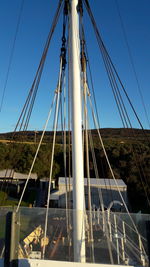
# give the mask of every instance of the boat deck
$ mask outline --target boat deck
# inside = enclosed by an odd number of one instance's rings
[[[135,214],[131,214],[131,217],[135,224],[138,230],[138,235],[137,233],[132,225],[132,222],[126,213],[109,213],[106,211],[104,215],[100,210],[92,212],[92,220],[93,240],[90,239],[89,230],[89,214],[87,210],[85,217],[86,226],[85,233],[86,257],[86,263],[101,264],[105,264],[139,266],[149,266],[149,241],[148,227],[150,224],[150,215]],[[46,239],[44,239],[44,233],[46,210],[45,208],[20,208],[18,223],[19,227],[15,230],[19,240],[14,241],[14,247],[19,241],[19,246],[17,245],[18,254],[17,257],[21,265],[18,266],[42,266],[44,259],[45,261],[44,266],[46,267],[49,261],[55,265],[55,261],[64,262],[66,264],[74,261],[73,242],[73,210],[53,209],[49,209],[48,220],[48,226],[46,235]],[[2,226],[0,240],[0,257],[4,259],[4,248],[6,245],[5,235],[6,219],[6,214],[12,209],[6,208],[0,208],[0,223]],[[34,265],[34,262],[38,262],[38,265]],[[45,250],[43,253],[43,246],[45,246]],[[36,244],[33,243],[36,238]]]

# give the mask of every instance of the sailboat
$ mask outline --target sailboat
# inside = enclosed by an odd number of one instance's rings
[[[133,107],[102,40],[88,1],[74,0],[60,0],[56,12],[44,49],[40,63],[34,80],[14,131],[13,138],[18,130],[25,132],[28,126],[48,50],[52,36],[62,8],[63,8],[63,24],[62,45],[60,51],[60,63],[57,87],[54,93],[54,97],[48,115],[28,176],[17,207],[14,212],[8,214],[6,222],[6,240],[2,256],[5,259],[0,261],[0,266],[58,266],[58,264],[66,266],[98,266],[113,266],[117,265],[122,266],[149,266],[147,232],[143,228],[149,220],[149,215],[137,215],[130,214],[127,204],[120,190],[118,182],[113,172],[101,135],[97,118],[92,107],[91,95],[87,77],[87,64],[88,58],[82,22],[83,12],[83,5],[85,6],[92,22],[108,75],[122,118],[125,124],[130,125],[122,100],[117,83],[122,89],[132,107],[136,117],[138,117]],[[65,76],[67,61],[67,52],[68,54],[68,66],[69,73],[68,80],[69,96],[70,102],[68,115],[71,122],[68,128],[68,132],[72,131],[71,137],[72,141],[71,148],[69,154],[72,150],[72,176],[70,171],[67,179],[66,165],[67,167],[66,157],[64,160],[65,171],[66,201],[66,210],[60,209],[50,209],[49,207],[51,196],[51,187],[54,157],[56,134],[58,123],[58,116],[60,109],[60,104],[62,100],[61,95],[66,85]],[[92,114],[102,149],[109,167],[111,175],[120,197],[121,203],[127,212],[121,213],[112,212],[110,207],[105,210],[101,186],[98,190],[98,194],[100,201],[100,208],[92,209],[90,185],[91,184],[89,167],[86,172],[87,178],[84,177],[84,162],[89,163],[88,145],[92,145],[92,140],[88,126],[88,119],[87,102],[91,105]],[[49,175],[47,206],[46,208],[21,208],[20,206],[38,154],[43,140],[52,111],[55,106],[53,128],[53,139],[51,151],[51,161]],[[100,179],[95,158],[94,149],[92,149],[92,157],[94,163],[97,185]],[[73,189],[73,210],[68,204],[68,198],[70,198],[70,189],[71,185]],[[88,191],[88,210],[86,210],[85,197],[85,180],[86,180]],[[66,123],[64,118],[64,148],[66,153]],[[33,247],[36,247],[36,241],[40,243],[41,248],[36,248],[33,252]],[[87,150],[84,159],[83,146],[83,142]],[[66,91],[63,96],[66,102]],[[67,25],[68,27],[68,36],[66,37]],[[6,210],[4,209],[2,214],[6,215]]]

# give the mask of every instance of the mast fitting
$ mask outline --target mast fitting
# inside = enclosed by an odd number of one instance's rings
[[[79,12],[82,17],[83,15],[83,7],[82,0],[78,0],[77,10],[78,14]]]

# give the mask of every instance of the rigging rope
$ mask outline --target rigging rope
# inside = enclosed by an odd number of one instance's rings
[[[86,166],[87,180],[88,194],[88,198],[89,222],[89,226],[90,232],[89,230],[90,235],[91,251],[91,256],[92,262],[95,262],[94,253],[93,235],[92,218],[91,196],[90,178],[89,161],[89,151],[88,132],[88,121],[87,102],[87,94],[86,81],[87,77],[86,68],[86,64],[85,45],[84,34],[83,27],[81,27],[79,28],[80,34],[80,40],[81,46],[80,44],[81,50],[81,57],[80,55],[81,65],[82,83],[83,91],[82,95],[83,95],[83,120],[84,124],[83,135],[83,152],[84,150],[84,131],[85,133],[85,158]],[[82,2],[81,0],[78,4],[78,8],[80,24],[78,25],[83,25],[82,23],[83,15],[83,11]],[[84,157],[84,152],[83,155]]]
[[[86,68],[85,66],[85,70],[83,70],[83,92],[84,110],[84,122],[85,140],[85,145],[86,149],[85,150],[86,156],[85,162],[86,160],[86,168],[87,178],[88,196],[88,201],[89,217],[90,235],[90,241],[92,245],[91,249],[92,249],[91,253],[92,257],[92,262],[95,262],[94,255],[94,251],[93,236],[92,219],[92,213],[91,200],[91,196],[90,179],[89,161],[89,152],[88,135],[88,119],[87,106],[86,94],[87,96],[86,81]],[[85,59],[81,59],[82,63]],[[83,63],[83,64],[87,65],[86,64],[86,63]],[[84,142],[83,145],[84,147]]]
[[[104,62],[108,75],[113,92],[121,118],[122,121],[125,128],[126,127],[128,129],[130,127],[132,131],[134,138],[136,138],[136,136],[129,117],[125,106],[121,95],[113,72],[111,68],[110,62],[108,60],[105,55],[101,54],[104,58]],[[149,206],[150,206],[150,202],[147,191],[146,187],[143,182],[142,178],[142,174],[148,189],[148,183],[142,166],[140,162],[140,157],[135,154],[132,143],[131,145],[132,147],[132,151],[135,161],[139,174],[140,180],[144,190]],[[140,152],[140,148],[138,144],[138,146]],[[140,168],[137,166],[140,165]],[[106,62],[105,60],[106,58]]]
[[[104,202],[102,193],[102,189],[100,188],[98,188],[98,192],[100,201],[101,208],[102,210],[102,214],[104,219],[105,227],[105,231],[107,232],[105,232],[107,240],[108,248],[111,264],[113,264],[114,263],[113,256],[111,248],[111,245],[109,237],[107,223],[105,222],[107,222],[104,209]],[[96,179],[99,179],[100,177],[98,171],[98,169],[96,159],[94,148],[93,141],[91,133],[91,131],[89,131],[89,138],[90,144],[92,155],[94,165],[95,175]],[[88,92],[88,97],[90,98],[90,94]],[[87,86],[88,91],[89,91],[88,87]]]
[[[114,65],[111,59],[109,54],[108,53],[106,48],[101,37],[95,21],[94,17],[90,8],[88,0],[83,0],[85,4],[85,6],[89,15],[95,32],[99,47],[102,52],[102,55],[104,52],[107,56],[109,61],[118,81],[119,82],[122,89],[127,99],[129,104],[130,104],[132,110],[141,128],[144,135],[149,142],[148,136],[147,136],[142,124],[139,118],[131,101],[120,78]]]
[[[58,84],[56,91],[57,96],[56,99],[55,116],[54,122],[53,137],[52,149],[51,158],[50,169],[49,176],[48,193],[47,200],[47,204],[45,220],[44,237],[45,240],[46,238],[47,233],[48,219],[48,215],[50,199],[51,179],[52,180],[53,163],[54,159],[54,151],[55,147],[56,133],[58,121],[58,115],[59,107],[60,97],[64,75],[62,67],[63,61],[62,56],[60,59],[60,68]],[[45,252],[45,245],[44,243],[43,250],[43,258],[44,260]]]
[[[33,108],[33,107],[37,93],[40,81],[44,66],[50,43],[51,40],[56,26],[58,21],[62,5],[62,0],[59,0],[59,3],[54,17],[50,31],[47,38],[43,53],[37,70],[34,81],[33,82],[27,98],[21,113],[15,128],[14,131],[13,138],[16,132],[19,125],[20,125],[19,132],[23,127],[23,131],[27,130],[27,129],[31,115]]]
[[[80,30],[81,48],[81,69],[83,73],[83,85],[84,103],[84,107],[85,125],[85,136],[86,148],[87,146],[88,135],[87,132],[87,115],[86,98],[85,94],[88,96],[90,96],[90,94],[89,90],[87,86],[86,73],[86,57],[84,48],[85,44],[85,38],[83,25],[82,20],[82,16],[80,16],[80,23],[82,26]],[[111,263],[113,264],[113,257],[112,253],[111,246],[108,233],[108,228],[106,222],[106,218],[104,210],[104,206],[102,193],[101,188],[98,188],[98,191],[100,199],[100,203],[102,207],[103,216],[105,223],[105,232],[107,240],[109,254]],[[94,165],[94,166],[96,177],[97,178],[99,177],[97,165],[95,155],[95,153],[92,145],[93,143],[91,136],[90,134],[89,137],[91,148]],[[91,201],[90,192],[89,185],[90,187],[89,174],[88,177],[88,197],[90,204],[89,202],[90,216],[91,216]],[[88,219],[90,219],[90,237],[92,237],[93,236],[92,221],[91,217]],[[93,263],[94,261],[94,251],[93,242],[92,244],[92,253]],[[88,160],[88,167],[89,165],[89,159],[86,157],[86,161]],[[87,147],[87,152],[85,153],[88,153],[88,149]],[[89,173],[89,170],[87,170],[87,173]]]
[[[111,60],[103,43],[99,34],[95,21],[90,9],[89,5],[88,0],[84,0],[85,4],[87,8],[87,10],[91,18],[92,24],[93,24],[96,35],[100,48],[102,52],[102,56],[103,55],[105,51],[105,54],[111,65],[122,88],[127,98],[134,113],[142,129],[143,130],[144,130],[132,104],[130,99],[129,98],[121,81]],[[101,145],[102,145],[103,151],[105,155],[107,162],[108,165],[112,176],[114,180],[121,198],[124,205],[126,209],[132,223],[134,227],[137,234],[139,235],[138,229],[137,228],[132,218],[129,213],[127,206],[122,196],[117,183],[112,169],[106,152],[103,142],[101,137],[100,132],[98,128],[98,124],[95,120],[95,116],[93,113],[93,120],[95,121],[95,125],[98,132],[99,137]],[[143,245],[142,243],[142,248],[145,255],[146,255],[145,250]],[[105,64],[105,61],[104,62]]]
[[[19,118],[16,125],[12,135],[11,138],[11,142],[13,145],[13,141],[17,130],[19,127],[19,131],[23,130],[24,133],[27,129],[31,115],[37,92],[40,81],[40,80],[44,66],[48,50],[50,43],[52,37],[59,18],[61,10],[63,0],[59,0],[58,6],[54,17],[50,31],[48,35],[44,49],[39,65],[33,82],[22,110]],[[18,162],[14,163],[17,164],[17,163]]]
[[[37,158],[37,156],[41,146],[45,133],[46,129],[47,129],[48,123],[50,119],[51,114],[53,106],[56,100],[56,94],[55,94],[49,111],[47,119],[44,127],[43,130],[40,141],[39,142],[36,153],[35,154],[31,167],[26,181],[25,185],[20,198],[16,211],[17,212],[19,211],[20,205],[24,195],[26,188],[32,172],[35,162]]]
[[[147,111],[144,99],[141,88],[140,84],[136,70],[136,69],[133,58],[129,44],[129,43],[126,32],[122,16],[121,17],[121,12],[119,6],[119,4],[117,0],[115,0],[116,5],[118,13],[118,14],[120,21],[124,38],[126,45],[130,61],[131,65],[135,78],[137,85],[137,86],[143,107],[149,128],[150,128],[150,122]]]
[[[123,203],[132,222],[134,227],[135,227],[135,231],[137,232],[138,235],[138,231],[135,224],[130,215],[126,204],[124,200],[120,191],[117,183],[112,169],[106,152],[101,136],[96,119],[95,115],[93,111],[92,104],[90,97],[90,94],[88,94],[90,100],[91,110],[92,108],[93,119],[95,123],[95,126],[98,132],[99,138],[104,152],[107,162],[108,165],[112,176],[114,180]],[[98,42],[100,44],[100,48],[105,50],[107,56],[110,61],[111,65],[112,65],[114,70],[115,70],[115,74],[116,74],[119,81],[123,89],[124,92],[125,90],[125,94],[127,97],[127,94],[118,75],[110,58],[104,45],[102,41],[98,30],[93,16],[91,12],[90,6],[89,5],[88,0],[84,0],[87,10],[91,18],[92,23],[94,27],[98,41],[100,40],[100,43]],[[129,98],[128,96],[127,99],[129,100],[129,104],[131,102]],[[131,104],[131,106],[133,109],[134,110],[132,103]],[[143,249],[144,251],[144,246]],[[103,53],[102,54],[103,56]]]
[[[21,18],[23,10],[24,4],[24,0],[21,1],[21,2],[18,18],[17,22],[16,29],[13,42],[11,52],[9,59],[8,67],[7,71],[4,85],[3,90],[0,106],[0,113],[2,110],[3,104],[5,96],[5,94],[6,90],[9,77],[10,71],[12,64],[12,62],[14,54],[16,42],[18,33],[21,20]]]
[[[85,34],[84,30],[83,21],[84,20],[80,19],[80,26],[81,24],[80,29],[81,27],[80,31],[80,34],[83,40],[81,44],[81,48],[83,45],[85,48],[85,53],[84,51],[85,60],[88,66],[89,72],[91,83],[93,97],[95,108],[96,114],[96,118],[100,129],[100,126],[98,112],[96,101],[94,87],[93,79],[92,78],[92,74],[90,66],[90,61],[89,59],[87,47],[85,39]],[[109,184],[112,200],[113,200],[113,195],[112,197],[113,193],[110,185],[110,181]],[[81,61],[81,65],[82,67],[83,68],[85,67],[83,66],[82,65],[85,65],[84,61],[83,64],[82,63]],[[104,180],[106,189],[108,186],[106,184],[105,178]],[[87,81],[87,85],[88,83],[88,77],[86,77]],[[88,94],[90,94],[89,88],[88,90]],[[103,169],[103,166],[101,163],[102,167]],[[92,134],[91,137],[92,139]],[[85,55],[86,54],[86,57]],[[103,176],[104,178],[104,175]]]
[[[56,138],[56,132],[58,123],[59,109],[59,103],[61,100],[61,90],[64,79],[64,73],[66,62],[64,59],[66,55],[66,51],[64,49],[65,45],[65,41],[64,44],[60,61],[60,68],[58,84],[57,89],[55,93],[54,100],[51,107],[54,105],[54,104],[56,100],[55,113],[55,117],[53,129],[54,130],[53,139],[52,151],[49,178],[47,206],[45,218],[45,222],[44,237],[45,239],[47,234],[48,220],[48,214],[50,199],[50,192],[52,175],[53,169],[54,153],[54,149]],[[25,186],[23,191],[16,211],[18,212],[27,184],[29,179],[36,159],[43,139],[45,131],[46,131],[50,116],[51,112],[51,108],[43,131],[37,150],[30,170]],[[96,119],[91,102],[90,98],[90,103],[95,124],[103,150],[109,167],[113,178],[114,178],[116,184],[118,185],[112,169],[110,165],[108,157],[101,136],[99,129],[99,125]],[[26,119],[25,118],[23,114],[23,118],[25,119],[25,124],[21,123],[25,130],[28,126],[28,125],[31,114],[37,91],[35,90],[33,93],[33,95]],[[106,225],[105,225],[107,241],[108,241],[108,246],[110,255],[111,263],[113,263],[113,259],[111,250],[111,246],[108,235],[108,231],[107,222],[105,214],[104,209],[102,194],[101,193],[100,199],[101,197],[101,202],[103,214],[105,221]],[[87,127],[88,122],[87,121],[87,106],[86,95],[84,100],[85,104],[85,124],[86,136],[85,141],[86,139],[87,154],[88,152],[88,137],[92,145],[92,142],[88,136]],[[116,99],[117,99],[119,108],[121,108],[121,100],[117,91],[117,90],[116,85],[114,80],[110,80],[113,81],[113,88],[116,89],[115,93]],[[95,155],[94,148],[93,150],[93,154],[92,155],[95,162],[94,165],[97,173],[96,177],[99,177],[97,165]],[[85,81],[85,76],[84,79],[84,84],[83,86],[85,90],[84,94],[87,95],[86,94],[90,97],[89,90]],[[41,69],[39,72],[39,75],[37,79],[37,87],[35,86],[37,88],[39,83],[43,68],[44,64],[42,64]],[[43,257],[44,259],[45,251],[45,246],[44,244],[43,251]],[[89,170],[88,168],[87,173],[88,179],[90,175]],[[87,155],[87,163],[89,163],[89,159]],[[64,165],[66,166],[66,158],[64,161]],[[111,79],[113,77],[111,72],[110,71]],[[65,121],[64,123],[64,131],[65,129]],[[135,228],[136,234],[137,232],[137,228]],[[70,121],[69,124],[69,130],[70,128]],[[108,60],[107,56],[105,60]],[[70,143],[69,145],[69,150],[70,148]],[[66,170],[65,172],[65,177],[66,175]],[[70,170],[69,172],[69,177],[70,175]],[[118,190],[120,194],[122,193]],[[124,111],[123,109],[122,114]],[[110,70],[109,67],[108,70]],[[114,246],[113,243],[112,246]],[[69,107],[70,109],[70,104]],[[65,139],[64,142],[65,144]]]
[[[69,208],[70,204],[68,200],[68,193],[70,194],[69,190],[70,186],[70,184],[68,187],[67,172],[67,161],[66,156],[67,158],[66,135],[66,81],[65,72],[64,75],[64,83],[63,98],[63,102],[62,99],[62,93],[61,96],[61,115],[62,133],[62,141],[64,148],[63,158],[64,162],[64,169],[65,183],[66,195],[65,193],[66,211],[67,230],[68,245],[69,253],[69,258],[70,256],[70,245],[71,241],[70,226],[70,213]],[[64,5],[63,22],[63,26],[62,45],[61,49],[62,67],[62,71],[65,71],[66,67],[67,60],[66,59],[68,40],[66,44],[66,28],[68,21],[68,1],[65,1]],[[62,109],[62,101],[63,103],[63,112]],[[63,118],[63,113],[64,115],[64,121]]]
[[[137,234],[138,236],[139,234],[139,232],[131,216],[127,206],[123,197],[120,190],[116,179],[112,168],[107,154],[103,141],[101,136],[100,131],[98,127],[98,122],[97,124],[96,118],[94,112],[95,111],[91,112],[93,113],[93,119],[95,123],[95,126],[97,130],[101,145],[108,165],[111,173],[111,175],[115,182],[115,184],[119,193],[120,197],[125,208],[130,219],[135,230]],[[93,111],[92,104],[91,100],[89,97],[91,107],[92,109]],[[142,247],[145,254],[146,256],[146,253],[143,245],[142,243]]]
[[[130,120],[125,106],[121,95],[113,72],[111,68],[110,62],[108,60],[105,55],[102,54],[104,61],[105,66],[108,73],[108,75],[113,92],[117,105],[121,119],[125,128],[125,125],[127,129],[130,127],[132,131],[134,138],[136,138],[136,136]],[[140,180],[144,190],[149,206],[150,206],[150,202],[147,191],[148,185],[148,183],[142,166],[140,161],[140,157],[135,155],[137,154],[134,151],[133,146],[131,143],[132,149],[132,151],[135,161],[139,174]],[[142,174],[143,172],[143,177],[145,182],[147,186],[147,189],[143,182],[142,178]],[[138,144],[138,146],[140,152],[140,148]],[[140,165],[140,168],[137,166]],[[106,58],[106,62],[105,60]]]
[[[68,179],[69,177],[68,186],[68,190],[69,188],[68,195],[68,200],[69,216],[69,230],[71,227],[71,175],[72,177],[71,172],[71,167],[72,169],[71,160],[71,148],[72,150],[71,141],[71,93],[69,89],[70,89],[70,82],[71,84],[69,72],[70,67],[69,69],[69,63],[68,66],[68,108],[67,106],[68,112]],[[68,63],[69,61],[69,52],[68,54]],[[72,238],[70,237],[69,237],[70,239]],[[70,250],[69,251],[70,253]]]
[[[96,36],[101,52],[106,70],[107,71],[110,83],[113,90],[113,93],[115,97],[119,112],[120,116],[121,114],[121,119],[125,127],[125,123],[127,128],[131,127],[133,133],[133,130],[127,111],[123,102],[122,97],[120,93],[119,88],[117,84],[117,79],[130,105],[132,110],[136,117],[141,127],[143,133],[147,140],[148,141],[149,141],[148,137],[136,112],[130,99],[122,83],[114,65],[111,59],[103,42],[98,29],[94,18],[88,2],[87,0],[84,0],[88,13],[91,19]],[[148,197],[147,189],[144,185],[141,177],[141,173],[140,169],[143,171],[143,168],[141,167],[139,170],[140,175],[140,179],[145,192],[148,203],[150,206],[150,201]],[[143,177],[145,181],[146,184],[148,185],[146,178],[146,177],[143,172]],[[129,125],[128,126],[127,119],[129,123]],[[123,122],[124,119],[125,122]]]

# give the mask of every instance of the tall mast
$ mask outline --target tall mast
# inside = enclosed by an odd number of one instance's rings
[[[73,206],[74,212],[73,216],[74,244],[74,261],[79,262],[85,262],[85,231],[84,212],[85,208],[84,193],[84,183],[83,160],[82,132],[82,122],[81,91],[80,68],[80,53],[79,30],[79,23],[78,14],[77,10],[78,0],[70,0],[69,25],[69,85],[71,94],[72,124],[72,152],[73,186]]]

